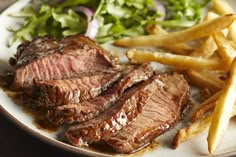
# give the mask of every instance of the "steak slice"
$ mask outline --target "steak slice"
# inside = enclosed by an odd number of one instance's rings
[[[139,67],[132,71],[133,72],[127,75],[118,83],[117,87],[119,95],[122,95],[125,90],[129,87],[130,87],[136,83],[140,82],[142,80],[146,80],[151,77],[152,73],[153,74],[151,66],[151,63],[149,62],[145,63],[144,63],[139,66]]]
[[[56,107],[48,111],[48,118],[50,122],[54,124],[67,123],[82,122],[91,119],[96,116],[98,115],[108,108],[114,103],[118,100],[123,93],[124,90],[133,85],[144,80],[146,80],[152,76],[153,75],[153,71],[151,68],[151,64],[149,63],[145,63],[130,71],[129,69],[124,71],[122,75],[126,75],[120,80],[121,81],[110,89],[106,91],[102,94],[101,95],[89,100],[81,102],[82,103],[71,103]]]
[[[33,80],[40,81],[44,80],[63,79],[77,77],[78,75],[91,74],[98,72],[112,73],[117,66],[118,60],[116,59],[112,59],[108,53],[101,47],[93,41],[86,37],[79,35],[73,35],[59,40],[49,37],[40,37],[36,38],[30,42],[25,42],[17,48],[17,52],[14,57],[9,60],[10,64],[15,66],[16,70],[15,73],[14,84],[16,88],[27,87],[32,86]]]
[[[89,76],[87,76],[80,78],[76,78],[61,80],[57,80],[39,81],[34,84],[33,89],[33,99],[32,104],[37,107],[42,107],[42,106],[47,108],[55,106],[58,106],[70,103],[77,103],[93,98],[97,96],[110,87],[121,77],[121,72],[117,72],[116,74],[101,74]]]
[[[81,146],[90,144],[107,138],[112,134],[118,131],[131,122],[140,113],[147,102],[156,89],[156,84],[154,79],[150,79],[139,84],[127,90],[122,96],[117,103],[113,104],[110,108],[95,118],[81,124],[76,124],[69,127],[65,133],[65,137],[67,138],[68,142],[75,146]]]
[[[104,140],[109,144],[114,150],[121,153],[130,153],[141,148],[145,146],[155,139],[156,137],[165,132],[174,126],[178,121],[182,110],[188,99],[189,93],[189,87],[182,75],[175,74],[173,75],[162,75],[156,80],[158,83],[158,90],[153,94],[144,108],[142,113],[129,125],[125,127],[116,134],[109,137]]]

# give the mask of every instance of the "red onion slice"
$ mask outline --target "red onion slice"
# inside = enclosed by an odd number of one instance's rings
[[[166,15],[166,10],[163,4],[158,0],[155,0],[153,1],[156,8],[162,15],[161,17],[156,20],[162,20],[160,21],[164,20],[164,19]]]
[[[96,18],[92,18],[92,17],[94,14],[94,12],[90,9],[84,6],[79,6],[75,8],[74,9],[74,10],[79,11],[85,14],[87,18],[88,24],[86,32],[84,35],[92,39],[95,39],[96,36],[98,31],[99,25],[98,20]]]

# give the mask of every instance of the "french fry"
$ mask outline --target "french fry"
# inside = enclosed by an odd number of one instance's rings
[[[219,14],[215,13],[216,12],[209,11],[205,17],[204,16],[204,21],[208,21],[219,17]]]
[[[158,46],[171,45],[183,42],[189,41],[205,36],[212,34],[214,32],[218,32],[225,28],[230,26],[235,20],[236,19],[236,15],[232,14],[228,14],[228,15],[221,16],[217,18],[198,24],[190,28],[180,31],[163,35],[153,35],[141,36],[132,38],[116,40],[113,45],[128,47],[139,46]]]
[[[156,24],[151,24],[147,26],[146,29],[149,34],[154,35],[165,35],[169,33],[160,26]]]
[[[195,51],[194,50],[193,48],[183,43],[178,43],[180,44],[168,45],[163,45],[163,47],[176,54],[187,55],[191,52]],[[158,35],[165,35],[169,33],[163,29],[158,25],[150,25],[146,28],[149,34]]]
[[[218,100],[219,96],[220,98],[221,91],[219,91],[199,105],[194,111],[191,116],[190,120],[191,122],[195,122],[196,120],[200,119],[209,111],[214,109],[216,100]]]
[[[208,129],[211,123],[212,118],[212,114],[195,121],[188,126],[179,130],[178,131],[176,134],[172,143],[173,148],[177,148],[180,143],[190,139],[191,138],[196,136],[204,131]],[[232,117],[236,115],[236,103],[234,103],[233,109],[230,115],[230,117]]]
[[[213,55],[213,53],[217,50],[217,46],[213,38],[211,37],[213,36],[209,36],[203,44],[195,51],[190,54],[192,56],[197,57],[201,57],[208,58]]]
[[[229,76],[221,95],[218,101],[216,101],[216,106],[212,115],[212,117],[211,124],[209,129],[207,141],[208,141],[208,149],[210,153],[212,153],[216,150],[220,143],[223,137],[224,133],[227,128],[229,122],[236,98],[236,93],[235,95],[236,87],[236,58],[235,58],[230,68],[229,72]]]
[[[129,49],[126,53],[127,56],[131,62],[131,63],[140,64],[149,61],[156,61],[160,63],[174,66],[179,68],[188,69],[201,69],[216,70],[220,70],[224,69],[224,65],[222,65],[220,61],[211,59],[207,59],[198,57],[185,56],[168,53],[154,52],[143,50]]]
[[[211,121],[212,116],[210,115],[208,116],[203,118],[193,123],[187,127],[185,128],[180,129],[175,136],[172,144],[173,148],[177,148],[180,143],[185,141],[201,133],[208,128]]]
[[[214,0],[212,1],[214,9],[220,14],[222,15],[229,14],[234,14],[235,12],[231,6],[226,2],[228,1],[222,0]],[[230,35],[235,44],[236,44],[236,22],[235,22],[230,26],[229,31]]]
[[[216,92],[223,88],[225,84],[225,81],[220,78],[226,78],[226,73],[223,71],[219,71],[201,70],[194,70],[190,69],[186,71],[186,73],[192,84],[196,85],[202,88],[207,88],[211,90],[209,91]]]
[[[203,42],[203,44],[193,52],[190,54],[191,56],[200,57],[208,58],[213,55],[213,53],[217,50],[217,46],[214,40],[211,35]],[[213,12],[208,12],[204,19],[204,21],[208,21],[219,17],[219,15]]]
[[[221,56],[222,57],[224,62],[225,62],[225,65],[229,68],[233,60],[236,55],[235,49],[232,47],[230,41],[224,36],[222,32],[217,32],[219,33],[215,33],[214,32],[213,37],[218,47],[218,51]]]
[[[235,50],[236,48],[236,43],[232,41],[230,41],[231,45]]]

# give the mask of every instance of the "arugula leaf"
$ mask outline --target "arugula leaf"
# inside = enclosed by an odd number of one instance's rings
[[[60,23],[61,27],[63,30],[62,35],[65,36],[74,34],[79,33],[85,33],[87,25],[87,20],[86,22],[85,18],[81,18],[77,13],[70,9],[67,13],[59,13],[53,12],[52,15],[53,19],[59,23]]]
[[[101,43],[106,41],[107,40],[120,38],[124,36],[135,36],[146,33],[145,28],[146,25],[156,20],[161,15],[155,9],[153,5],[153,1],[151,0],[139,0],[135,1],[129,0],[118,0],[120,1],[112,0],[101,0],[101,1],[95,13],[94,18],[97,18],[99,21],[99,25],[100,27],[99,32],[97,35],[96,40]],[[106,26],[105,28],[107,33],[104,33],[104,26]]]
[[[167,13],[166,17],[164,21],[159,21],[158,24],[160,24],[165,27],[172,28],[186,27],[190,27],[198,23],[201,18],[202,8],[206,6],[210,1],[210,0],[166,0],[162,0],[161,2],[165,5],[167,12]]]

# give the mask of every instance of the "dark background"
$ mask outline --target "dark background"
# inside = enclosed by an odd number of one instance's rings
[[[49,144],[44,142],[39,139],[28,134],[8,119],[1,113],[0,114],[0,157],[84,157],[81,155],[72,153],[58,148],[50,145]]]

